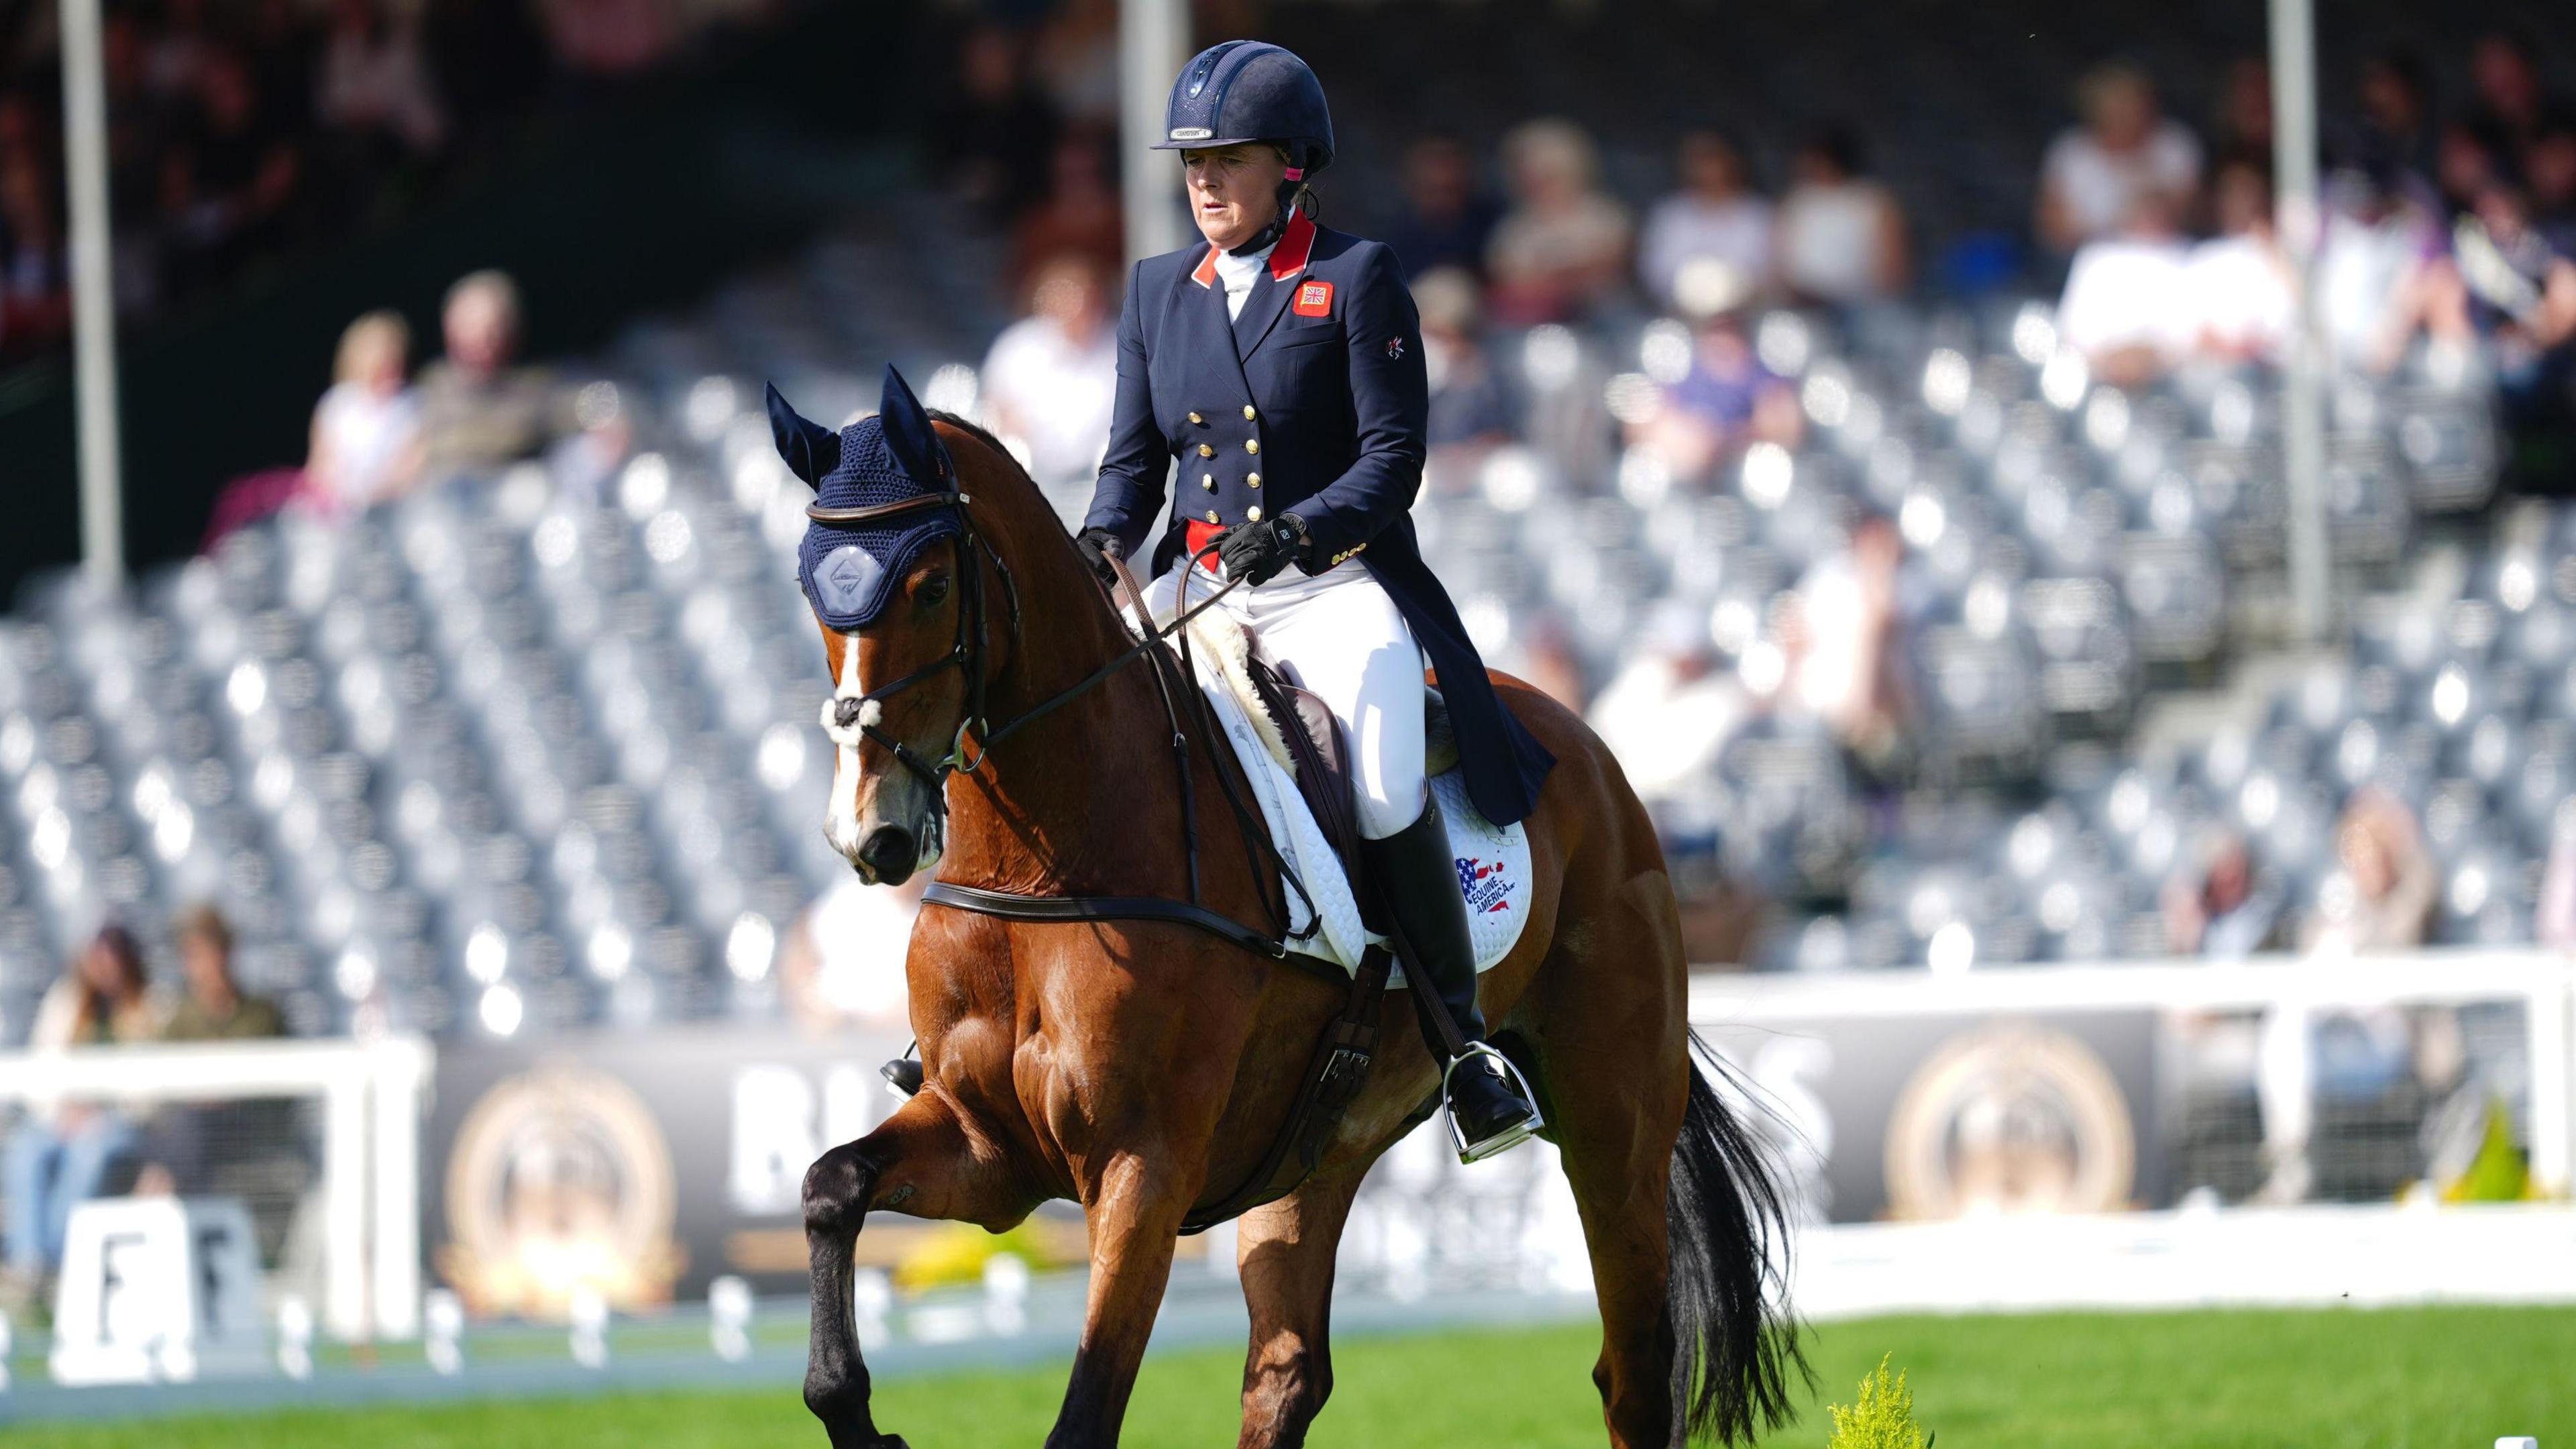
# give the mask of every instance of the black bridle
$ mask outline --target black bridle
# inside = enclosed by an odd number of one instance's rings
[[[1242,585],[1242,577],[1230,579],[1194,605],[1187,601],[1187,578],[1213,542],[1185,564],[1171,623],[1158,626],[1145,615],[1140,594],[1135,595],[1141,639],[1075,683],[996,724],[988,713],[990,618],[978,552],[989,558],[1008,600],[1011,637],[1019,641],[1022,617],[1017,585],[1004,559],[973,525],[970,495],[955,487],[865,508],[807,505],[808,519],[829,528],[854,529],[937,508],[949,511],[955,522],[960,601],[953,647],[939,658],[860,695],[835,695],[832,718],[842,731],[855,727],[931,788],[937,822],[944,829],[948,777],[975,774],[1001,741],[1102,684],[1140,658],[1155,657],[1154,674],[1171,732],[1188,856],[1188,902],[1122,897],[1027,897],[935,882],[924,897],[945,905],[1026,919],[1168,918],[1203,927],[1273,959],[1289,958],[1286,941],[1309,939],[1321,925],[1311,897],[1221,765],[1216,772],[1257,873],[1265,858],[1309,906],[1307,930],[1291,935],[1285,894],[1275,903],[1263,895],[1278,924],[1275,933],[1261,934],[1202,907],[1194,790],[1180,700],[1190,701],[1190,714],[1213,739],[1221,734],[1196,686],[1186,625]],[[969,697],[949,750],[933,760],[863,719],[868,704],[880,704],[951,669],[963,672]],[[1180,637],[1179,658],[1166,646],[1173,634]]]

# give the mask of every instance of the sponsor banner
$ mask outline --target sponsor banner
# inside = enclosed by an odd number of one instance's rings
[[[824,1149],[868,1132],[897,1106],[876,1069],[908,1046],[904,1034],[853,1032],[813,1038],[782,1027],[704,1026],[597,1033],[524,1042],[459,1043],[441,1050],[423,1172],[424,1221],[432,1271],[478,1312],[559,1316],[575,1284],[588,1282],[619,1310],[699,1297],[714,1276],[740,1274],[762,1291],[786,1291],[802,1285],[805,1263],[799,1198],[804,1170]],[[910,1219],[873,1217],[861,1245],[872,1261],[888,1261],[924,1229]]]
[[[1766,1018],[1759,1026],[1704,1021],[1699,1028],[1775,1113],[1774,1136],[1795,1138],[1785,1153],[1808,1214],[1834,1222],[1944,1218],[2001,1213],[2110,1211],[2165,1203],[2171,1188],[2154,1115],[2159,1011],[2144,1006],[1991,1016],[1904,1013]]]

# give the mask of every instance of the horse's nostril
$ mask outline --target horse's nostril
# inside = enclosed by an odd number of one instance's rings
[[[842,697],[836,701],[834,717],[838,726],[845,729],[851,727],[857,720],[866,702],[856,697]]]
[[[880,882],[892,885],[902,884],[912,872],[917,862],[917,844],[911,832],[899,826],[883,825],[870,832],[860,845],[858,856]]]

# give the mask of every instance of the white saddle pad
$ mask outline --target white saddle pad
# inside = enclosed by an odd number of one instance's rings
[[[1311,919],[1321,923],[1304,941],[1290,940],[1290,949],[1355,970],[1366,945],[1380,939],[1363,925],[1352,885],[1290,774],[1210,660],[1217,650],[1194,650],[1200,685],[1244,768],[1274,844],[1313,898],[1313,916],[1294,889],[1285,889],[1293,933],[1306,931]],[[1469,800],[1462,771],[1453,769],[1429,782],[1442,810],[1468,914],[1479,973],[1489,969],[1511,950],[1522,932],[1530,897],[1530,854],[1524,826],[1497,827],[1484,819]],[[1404,983],[1400,965],[1390,978],[1390,987]]]

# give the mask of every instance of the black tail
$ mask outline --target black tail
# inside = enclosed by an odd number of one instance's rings
[[[1813,1381],[1786,1298],[1787,1243],[1784,1193],[1761,1140],[1722,1100],[1706,1074],[1693,1070],[1683,1128],[1672,1158],[1669,1183],[1670,1300],[1675,1349],[1673,1396],[1691,1440],[1743,1444],[1790,1418],[1789,1379],[1810,1387]],[[1725,1080],[1731,1074],[1716,1053],[1694,1031],[1691,1046],[1713,1075]]]

